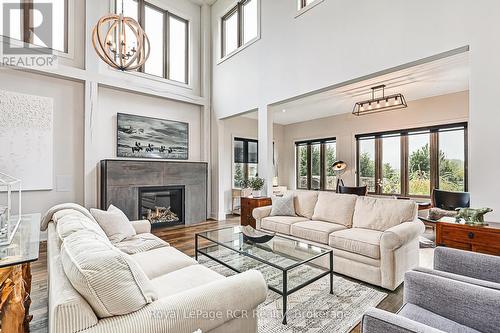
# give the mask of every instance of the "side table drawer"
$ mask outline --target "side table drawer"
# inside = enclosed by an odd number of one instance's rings
[[[465,229],[461,229],[452,227],[444,227],[442,231],[442,235],[443,239],[462,242],[478,243],[485,244],[500,244],[500,234],[488,233],[480,230],[473,227]]]

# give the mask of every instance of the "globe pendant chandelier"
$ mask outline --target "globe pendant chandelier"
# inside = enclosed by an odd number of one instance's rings
[[[150,53],[150,42],[145,32],[137,21],[133,18],[124,16],[123,12],[123,0],[121,14],[109,14],[101,17],[93,29],[92,36],[93,45],[99,57],[111,67],[124,71],[130,71],[135,70],[143,66],[149,57]]]

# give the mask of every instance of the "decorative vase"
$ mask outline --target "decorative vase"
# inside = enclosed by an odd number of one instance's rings
[[[250,188],[243,188],[241,191],[241,197],[250,197],[248,196],[252,195],[252,189]]]
[[[262,191],[260,190],[253,190],[252,192],[252,196],[255,198],[261,197],[262,195]]]

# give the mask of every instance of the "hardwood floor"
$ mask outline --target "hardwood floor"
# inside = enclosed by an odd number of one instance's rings
[[[46,243],[42,242],[40,246],[40,257],[38,261],[32,264],[32,301],[31,312],[33,319],[30,325],[31,332],[38,333],[44,333],[48,331],[48,313],[47,306],[48,302],[47,283],[47,260]],[[219,228],[224,226],[239,225],[239,218],[232,218],[225,221],[210,221],[190,227],[180,227],[156,229],[152,232],[181,251],[190,256],[194,256],[194,234],[196,233]],[[393,312],[397,311],[402,304],[403,296],[403,288],[401,285],[396,291],[391,292],[381,289],[389,295],[380,303],[378,307],[385,310]],[[360,332],[360,324],[350,332]]]

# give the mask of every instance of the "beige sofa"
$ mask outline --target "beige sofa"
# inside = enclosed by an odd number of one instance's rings
[[[250,271],[227,278],[203,266],[150,233],[150,224],[146,221],[132,222],[137,235],[118,244],[112,244],[102,237],[102,230],[85,208],[73,205],[68,208],[52,209],[42,222],[42,229],[48,229],[47,257],[48,261],[49,317],[49,333],[90,332],[143,333],[190,333],[200,330],[204,332],[257,332],[257,319],[254,314],[256,307],[266,299],[267,287],[261,274],[256,271]],[[117,256],[123,260],[117,267],[122,270],[126,262],[129,269],[119,275],[126,279],[134,267],[133,277],[141,289],[147,283],[149,299],[143,298],[147,304],[134,311],[127,313],[133,298],[137,298],[134,280],[125,284],[112,270],[88,263],[97,258],[88,258],[87,253],[95,252],[97,246],[103,249],[103,260]],[[90,284],[97,296],[82,293],[82,283],[86,289]],[[75,279],[72,275],[79,275],[85,269],[89,281]],[[106,276],[95,276],[93,269],[105,272]],[[118,299],[109,299],[111,295],[119,295]],[[103,281],[96,288],[95,281]],[[139,283],[141,275],[144,281]],[[112,312],[119,315],[108,315]]]
[[[417,217],[417,204],[413,201],[358,196],[328,192],[306,191],[290,191],[294,198],[295,216],[270,216],[271,206],[261,207],[254,210],[253,215],[256,220],[257,229],[285,235],[334,250],[334,271],[390,290],[396,289],[403,281],[405,272],[417,266],[419,262],[419,238],[426,228]]]

